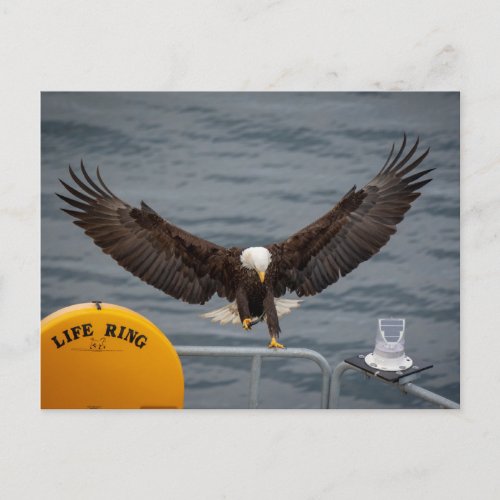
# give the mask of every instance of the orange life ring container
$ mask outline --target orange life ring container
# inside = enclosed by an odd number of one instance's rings
[[[184,382],[182,366],[176,351],[165,335],[151,321],[131,310],[117,305],[96,302],[74,305],[62,309],[44,318],[41,325],[41,408],[181,408],[184,398]]]

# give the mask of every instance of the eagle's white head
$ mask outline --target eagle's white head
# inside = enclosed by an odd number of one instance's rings
[[[262,247],[251,247],[244,250],[241,255],[240,259],[243,267],[247,269],[254,270],[257,272],[262,283],[264,282],[265,277],[265,273],[271,261],[271,253],[266,248]]]

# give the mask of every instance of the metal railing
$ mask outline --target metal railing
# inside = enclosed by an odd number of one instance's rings
[[[251,369],[249,395],[249,408],[258,408],[259,388],[262,360],[264,358],[297,358],[308,359],[315,362],[321,370],[322,374],[322,383],[320,407],[325,409],[329,406],[331,377],[332,370],[326,359],[320,354],[312,350],[301,348],[271,349],[264,347],[245,347],[191,346],[176,346],[175,348],[179,356],[197,356],[220,357],[247,357],[251,358]]]
[[[297,358],[308,359],[315,362],[321,370],[322,375],[321,398],[320,405],[321,409],[338,408],[339,404],[342,376],[347,371],[352,370],[397,388],[403,392],[407,393],[446,409],[460,409],[459,404],[413,383],[418,374],[402,378],[397,382],[389,383],[376,376],[344,362],[339,363],[333,371],[327,360],[319,353],[309,349],[299,348],[271,349],[264,347],[235,347],[203,346],[176,346],[175,349],[180,356],[217,357],[244,357],[251,358],[249,397],[249,408],[253,409],[258,408],[259,388],[262,362],[262,358]]]
[[[331,393],[331,408],[339,408],[339,402],[342,376],[345,372],[351,370],[363,374],[364,376],[373,378],[388,385],[398,388],[405,393],[412,394],[419,398],[434,404],[442,408],[451,409],[460,409],[459,404],[455,402],[417,385],[412,382],[418,375],[412,375],[402,378],[397,382],[391,383],[386,382],[375,375],[364,371],[345,362],[342,362],[337,365],[332,374]]]

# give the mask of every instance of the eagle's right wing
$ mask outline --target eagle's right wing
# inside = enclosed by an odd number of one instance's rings
[[[219,296],[234,300],[235,292],[232,285],[232,271],[237,262],[234,252],[193,235],[162,218],[142,201],[141,208],[133,208],[112,193],[103,182],[97,168],[97,176],[100,186],[89,176],[82,162],[81,168],[86,184],[69,168],[71,176],[80,189],[76,189],[60,180],[63,185],[77,200],[57,194],[60,198],[80,211],[62,209],[76,219],[74,223],[83,228],[99,247],[127,270],[141,279],[177,299],[190,303],[203,304],[217,292]]]

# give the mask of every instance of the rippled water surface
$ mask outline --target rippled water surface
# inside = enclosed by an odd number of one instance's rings
[[[90,167],[100,166],[105,181],[118,196],[136,206],[142,199],[169,220],[198,235],[225,246],[255,246],[281,240],[326,212],[354,184],[360,187],[370,180],[383,164],[391,146],[406,131],[411,141],[420,134],[422,149],[430,145],[431,151],[423,166],[436,169],[431,183],[427,185],[387,246],[380,253],[321,294],[306,299],[299,310],[281,319],[283,342],[289,347],[306,347],[320,352],[333,366],[349,356],[372,351],[378,317],[391,316],[407,318],[407,354],[435,365],[420,381],[421,385],[459,402],[459,94],[455,93],[44,93],[42,105],[42,315],[68,305],[97,299],[129,307],[151,319],[178,345],[265,346],[269,339],[265,325],[259,325],[247,334],[240,327],[215,325],[198,316],[225,303],[219,297],[200,307],[176,301],[144,283],[118,266],[58,209],[63,204],[53,193],[62,191],[57,178],[69,179],[67,165],[78,165],[81,158]],[[238,359],[198,359],[185,359],[186,406],[200,408],[238,408],[247,406],[249,361]],[[261,406],[271,408],[313,408],[319,405],[320,376],[313,362],[299,360],[265,360],[262,373]],[[429,405],[375,381],[367,381],[355,374],[345,376],[341,404],[347,408],[423,408]]]

